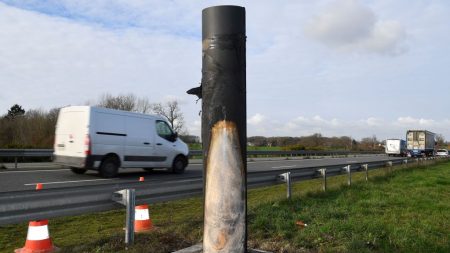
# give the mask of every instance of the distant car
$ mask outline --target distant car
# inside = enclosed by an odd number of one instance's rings
[[[407,153],[407,157],[423,157],[427,156],[425,154],[425,152],[421,152],[418,150],[408,150]]]
[[[446,149],[438,149],[436,152],[436,156],[448,156],[448,150]]]

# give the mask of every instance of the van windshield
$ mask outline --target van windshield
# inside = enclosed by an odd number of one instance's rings
[[[157,134],[163,138],[168,139],[169,139],[173,136],[173,132],[169,125],[165,122],[165,121],[160,120],[156,121],[156,128]]]

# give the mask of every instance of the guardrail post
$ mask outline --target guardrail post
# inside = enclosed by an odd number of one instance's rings
[[[362,167],[365,171],[365,180],[368,181],[368,164],[363,164]]]
[[[405,159],[402,161],[403,167],[403,168],[407,168],[408,166],[408,161],[409,160]]]
[[[348,178],[348,185],[351,186],[351,179],[352,181],[351,174],[351,165],[349,165],[347,166]]]
[[[322,187],[323,191],[326,191],[327,189],[327,177],[326,173],[327,169],[325,168],[320,169],[318,170],[320,173],[323,179],[322,183]]]
[[[291,172],[285,172],[287,173],[280,174],[278,177],[281,181],[286,183],[287,193],[287,199],[291,199]]]
[[[18,162],[17,156],[13,157],[16,159],[14,159],[15,163],[15,169],[17,169],[18,165],[17,164],[17,160]]]
[[[291,172],[287,172],[286,175],[287,173],[287,179],[286,183],[287,189],[287,199],[289,199],[290,201],[291,197]]]
[[[351,186],[351,165],[348,165],[344,167],[343,166],[343,170],[347,172],[348,176],[348,178],[347,182],[348,186]]]
[[[392,168],[393,164],[392,161],[388,161],[386,162],[387,172],[390,173],[392,172]]]
[[[115,192],[112,199],[118,203],[122,204],[122,205],[126,206],[126,217],[125,238],[125,243],[127,247],[133,244],[134,242],[134,231],[135,209],[135,189],[126,189],[119,191]]]
[[[247,142],[246,125],[246,45],[245,22],[245,8],[237,6],[214,6],[202,10],[202,75],[201,86],[189,90],[187,94],[193,94],[202,99],[202,131],[204,175],[204,215],[203,252],[231,252],[242,253],[246,251],[247,245],[247,214],[246,149]]]

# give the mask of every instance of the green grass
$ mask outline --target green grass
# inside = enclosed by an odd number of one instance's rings
[[[343,187],[324,193],[309,193],[305,197],[295,198],[291,201],[284,200],[260,205],[256,211],[252,213],[249,231],[255,246],[278,252],[283,248],[289,252],[297,252],[301,249],[308,251],[331,252],[450,252],[450,167],[448,163],[427,169],[418,169],[407,171],[396,171],[387,177],[377,177],[368,184],[359,183],[350,187]],[[301,220],[310,225],[303,229],[294,226],[296,220]]]
[[[450,252],[450,163],[442,163],[437,165],[400,170],[400,168],[387,175],[385,169],[370,171],[370,182],[363,182],[363,173],[354,173],[351,187],[345,186],[346,176],[328,178],[329,190],[325,193],[321,192],[321,180],[311,180],[293,184],[293,200],[285,200],[285,185],[280,185],[250,190],[248,197],[248,218],[249,246],[276,252]],[[123,234],[124,211],[120,210],[73,217],[50,219],[50,233],[56,246],[60,247],[62,252],[168,252],[200,242],[202,237],[203,203],[201,198],[192,198],[184,200],[151,205],[151,217],[157,228],[153,233],[136,234],[136,244],[127,251],[124,250]],[[23,246],[26,236],[27,224],[0,227],[0,252],[11,252],[16,248]],[[303,229],[294,224],[299,219],[309,225]]]
[[[278,151],[282,150],[282,147],[275,146],[271,147],[267,146],[247,146],[247,151]]]

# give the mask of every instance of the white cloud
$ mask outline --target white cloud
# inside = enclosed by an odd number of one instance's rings
[[[351,136],[352,138],[359,139],[370,136],[376,135],[379,139],[394,138],[404,138],[408,129],[426,129],[436,133],[440,133],[446,136],[450,136],[450,119],[444,119],[439,121],[435,120],[406,117],[401,117],[394,120],[390,120],[374,117],[369,117],[365,119],[353,120],[348,120],[334,118],[330,119],[317,115],[312,117],[299,116],[290,120],[284,122],[278,121],[267,122],[266,125],[267,132],[257,134],[259,135],[270,136],[301,136],[310,135],[316,133],[320,133],[325,136]],[[256,135],[249,131],[249,136]]]
[[[364,120],[364,123],[368,125],[369,126],[380,126],[385,122],[381,119],[373,117],[369,117],[368,119]]]
[[[363,5],[357,0],[338,0],[328,6],[319,14],[312,18],[306,26],[305,31],[308,36],[321,42],[328,46],[339,49],[348,50],[356,50],[365,51],[383,54],[395,55],[405,52],[406,48],[402,44],[406,37],[406,33],[404,29],[398,21],[384,20],[378,20],[374,12],[369,8]]]
[[[407,49],[403,42],[407,37],[406,32],[400,23],[396,21],[381,21],[376,24],[370,37],[367,38],[361,42],[362,47],[370,51],[376,52],[381,54],[385,54],[396,55],[404,53]]]
[[[305,126],[324,126],[337,127],[341,124],[339,120],[335,118],[331,119],[332,120],[327,120],[323,118],[319,115],[316,115],[311,118],[300,116],[292,120],[292,123]]]
[[[247,120],[247,122],[248,124],[256,126],[256,125],[260,125],[266,118],[264,115],[257,113],[256,114],[252,116],[252,117]]]
[[[441,126],[449,126],[441,120],[448,112],[449,104],[447,96],[450,92],[448,69],[450,62],[450,37],[446,24],[450,23],[450,5],[441,1],[378,0],[374,1],[328,0],[306,1],[256,1],[220,0],[195,2],[179,0],[169,1],[154,0],[150,1],[54,0],[45,1],[35,0],[20,1],[0,0],[0,102],[0,115],[17,102],[28,109],[81,104],[88,100],[96,99],[101,93],[122,94],[133,93],[140,97],[148,97],[150,102],[160,102],[174,98],[179,99],[190,133],[200,135],[200,127],[193,123],[200,120],[201,102],[185,93],[189,88],[198,86],[201,76],[201,9],[210,5],[231,4],[244,5],[246,9],[247,47],[247,85],[248,135],[301,135],[321,132],[326,135],[350,135],[356,138],[370,136],[402,137],[411,124],[396,122],[399,116],[408,115],[417,119],[418,126],[443,133],[450,139],[450,131]],[[433,107],[415,106],[413,101],[423,101],[424,95],[418,91],[424,88],[437,91],[433,93]],[[374,57],[370,54],[353,52],[367,52],[384,55],[404,54],[406,42],[410,51],[400,57]],[[315,39],[337,51],[332,51],[318,44]],[[315,40],[308,40],[306,34]]]
[[[427,127],[434,126],[436,125],[436,121],[431,119],[418,118],[414,118],[409,116],[405,117],[400,117],[398,118],[396,123],[399,125],[409,125],[417,128],[418,127]],[[444,121],[442,122],[446,123],[446,121]]]
[[[370,9],[362,5],[357,1],[353,0],[344,0],[342,1],[337,1],[328,6],[324,10],[322,13],[314,17],[306,27],[306,32],[313,37],[331,46],[339,46],[346,45],[350,43],[355,43],[371,35],[375,22],[375,15]]]
[[[200,46],[195,39],[168,34],[157,34],[146,32],[133,28],[121,30],[112,30],[77,22],[67,19],[14,8],[0,3],[0,56],[0,85],[8,100],[21,104],[28,108],[39,108],[44,102],[47,107],[81,104],[106,92],[113,94],[124,93],[133,93],[140,97],[148,97],[151,102],[159,102],[168,98],[176,98],[182,102],[187,102],[185,92],[191,84],[197,83],[200,78]],[[0,101],[1,108],[9,108],[8,102]],[[3,89],[3,85],[9,85],[7,89]],[[166,94],[178,94],[170,96]],[[194,103],[191,107],[197,107]]]
[[[167,95],[162,98],[163,103],[164,102],[169,102],[176,101],[180,104],[178,105],[185,105],[189,103],[190,103],[190,101],[188,102],[186,98],[184,97],[179,96],[175,95]]]

